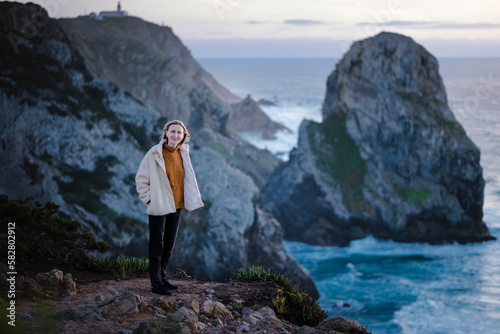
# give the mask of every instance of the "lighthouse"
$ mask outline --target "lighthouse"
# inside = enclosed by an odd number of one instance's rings
[[[121,7],[121,3],[119,0],[117,6],[117,11],[101,11],[97,16],[95,13],[91,13],[89,16],[98,20],[101,20],[105,18],[111,18],[124,17],[128,15],[127,11],[122,11]]]

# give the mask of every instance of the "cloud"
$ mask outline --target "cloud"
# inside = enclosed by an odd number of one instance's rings
[[[247,21],[244,23],[249,24],[263,24],[268,22],[261,21],[251,20],[252,21]]]
[[[289,20],[285,20],[284,22],[285,24],[296,25],[314,25],[323,24],[325,23],[321,21],[302,19],[293,19]]]
[[[465,23],[451,22],[429,21],[388,21],[386,22],[364,22],[357,24],[363,26],[370,25],[374,25],[394,27],[409,27],[423,29],[489,29],[500,28],[500,24],[494,23]]]
[[[500,28],[500,24],[490,23],[444,23],[437,25],[438,28],[445,29],[483,29]]]

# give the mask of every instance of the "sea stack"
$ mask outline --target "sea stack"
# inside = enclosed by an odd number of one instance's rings
[[[300,127],[298,147],[291,152],[289,161],[277,169],[271,178],[262,200],[262,207],[274,213],[283,226],[286,238],[315,244],[346,245],[352,240],[369,235],[406,242],[444,243],[456,241],[460,243],[484,241],[492,238],[483,220],[484,181],[480,164],[480,152],[457,121],[447,103],[446,91],[439,73],[438,60],[423,47],[406,36],[385,32],[353,44],[327,79],[327,89],[323,107],[323,123],[304,121]]]

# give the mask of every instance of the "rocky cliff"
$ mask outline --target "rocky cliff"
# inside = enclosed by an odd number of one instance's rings
[[[280,166],[272,176],[262,203],[264,208],[273,212],[284,227],[286,238],[319,244],[346,245],[349,241],[371,234],[377,237],[409,242],[472,242],[492,239],[482,219],[484,183],[480,161],[480,152],[456,120],[447,104],[446,92],[439,74],[437,59],[409,37],[391,33],[382,33],[376,36],[354,43],[328,78],[323,110],[323,123],[304,121],[301,126],[298,147],[291,152],[289,162]]]
[[[95,77],[115,83],[122,90],[130,92],[133,97],[139,100],[152,110],[156,110],[163,116],[173,119],[182,119],[189,123],[193,130],[206,126],[223,133],[234,130],[238,132],[261,131],[267,135],[271,129],[271,135],[283,126],[274,122],[259,108],[254,109],[253,115],[232,114],[230,104],[243,102],[241,98],[233,94],[219,83],[198,64],[170,27],[157,25],[132,16],[115,19],[96,20],[90,17],[84,16],[76,18],[57,20],[68,36],[71,42],[78,48],[86,62],[89,70]],[[253,129],[254,120],[267,119],[266,127],[262,129]],[[228,118],[238,122],[239,127],[227,126]]]
[[[273,270],[290,269],[288,275],[317,297],[313,281],[282,247],[282,233],[280,227],[254,204],[254,197],[278,162],[269,152],[257,149],[242,140],[225,126],[229,110],[220,94],[229,92],[204,77],[206,73],[194,67],[190,56],[166,27],[158,27],[135,18],[128,18],[122,22],[124,30],[129,21],[140,27],[134,37],[134,29],[127,30],[129,39],[146,40],[141,34],[146,30],[165,37],[162,51],[175,67],[167,69],[168,77],[153,77],[167,92],[163,100],[169,108],[156,110],[154,100],[143,102],[131,92],[111,81],[122,76],[126,82],[132,75],[146,69],[131,61],[125,62],[128,66],[109,67],[108,79],[96,77],[97,70],[91,67],[92,61],[82,55],[82,44],[75,44],[66,31],[70,25],[60,20],[49,19],[45,10],[37,5],[0,2],[0,43],[3,51],[0,57],[0,130],[0,191],[13,198],[31,195],[42,201],[52,200],[61,205],[63,211],[78,220],[100,238],[110,242],[117,253],[147,255],[147,218],[144,205],[137,199],[134,177],[141,160],[147,150],[157,142],[166,119],[183,118],[192,132],[191,154],[206,207],[184,216],[175,254],[175,265],[185,268],[192,275],[214,279],[224,279],[238,268],[254,264],[265,265]],[[92,51],[102,64],[120,63],[121,51],[109,52],[96,47]],[[251,253],[256,242],[266,248],[254,257]],[[121,47],[133,48],[121,40]],[[140,58],[142,51],[131,54]],[[117,31],[117,40],[124,32]]]
[[[136,17],[129,16],[116,19],[110,18],[102,20],[96,20],[88,16],[56,20],[70,40],[78,49],[85,60],[89,70],[95,77],[114,83],[153,110],[166,117],[185,120],[193,128],[210,127],[220,131],[225,129],[225,122],[230,111],[224,101],[237,102],[239,99],[215,81],[210,74],[203,70],[192,57],[187,49],[169,27],[161,27]]]

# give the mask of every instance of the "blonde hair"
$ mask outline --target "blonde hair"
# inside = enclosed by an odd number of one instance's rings
[[[174,120],[169,122],[168,122],[164,125],[163,130],[162,136],[159,138],[163,139],[167,139],[167,145],[168,143],[168,139],[166,135],[166,133],[171,125],[179,125],[183,128],[184,132],[184,136],[183,138],[178,145],[182,145],[190,139],[190,135],[186,127],[181,120]]]

